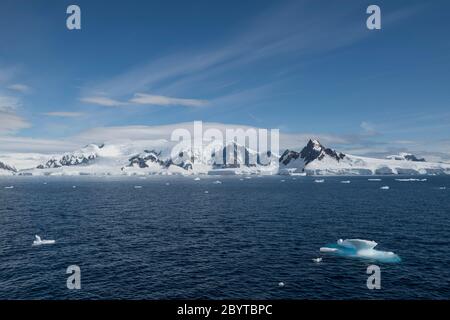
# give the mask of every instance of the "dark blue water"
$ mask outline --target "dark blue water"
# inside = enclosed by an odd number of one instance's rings
[[[314,178],[266,177],[241,181],[238,177],[202,178],[201,182],[186,177],[112,178],[1,178],[0,183],[0,299],[159,299],[175,298],[326,299],[450,299],[450,177],[430,176],[427,182],[397,182],[394,177],[383,177],[383,182],[369,182],[366,177],[325,178],[325,183],[313,183]],[[395,251],[402,259],[402,263],[390,264],[327,255],[319,265],[310,260],[320,256],[319,248],[340,238],[360,238],[378,241],[380,250]],[[81,267],[81,290],[67,290],[66,285],[66,268],[73,263]],[[381,267],[381,290],[368,290],[366,268],[374,262]],[[35,234],[58,241],[55,245],[35,247],[31,246]],[[391,190],[379,190],[381,185],[389,185]],[[340,184],[341,180],[349,179],[352,184]],[[212,184],[219,178],[223,184]],[[278,282],[285,282],[285,287],[279,287]],[[15,189],[3,189],[12,184]]]

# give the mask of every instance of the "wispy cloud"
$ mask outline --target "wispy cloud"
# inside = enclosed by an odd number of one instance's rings
[[[198,107],[205,106],[209,104],[207,100],[181,98],[171,97],[159,95],[154,95],[142,93],[136,93],[133,98],[132,98],[127,101],[121,101],[103,96],[93,96],[81,98],[80,101],[85,103],[92,104],[109,107],[118,107],[136,105],[146,105],[169,106],[177,106],[194,107]]]
[[[8,89],[22,93],[29,93],[31,90],[32,89],[28,86],[24,84],[22,84],[16,83],[18,84],[14,84],[7,86],[7,90]]]
[[[378,134],[378,133],[372,124],[368,122],[364,121],[362,122],[361,122],[360,126],[363,130],[363,134],[369,136],[374,136]]]
[[[31,124],[21,117],[16,114],[16,109],[20,106],[20,102],[18,98],[7,96],[0,96],[0,134],[11,134],[16,132],[22,129],[27,128],[31,126]]]
[[[92,104],[110,107],[117,107],[126,105],[126,103],[113,99],[107,97],[97,96],[92,96],[88,97],[85,97],[80,99],[81,102]]]
[[[9,96],[0,95],[0,111],[6,112],[7,111],[12,111],[16,109],[20,106],[20,101],[19,99],[15,97]]]
[[[71,112],[61,111],[57,111],[55,112],[51,112],[43,113],[43,115],[54,117],[73,118],[84,116],[86,114],[79,112]]]
[[[146,105],[174,106],[176,105],[180,106],[193,107],[199,107],[208,105],[208,102],[204,100],[192,99],[177,98],[164,96],[154,95],[140,93],[136,93],[130,101],[132,103]]]

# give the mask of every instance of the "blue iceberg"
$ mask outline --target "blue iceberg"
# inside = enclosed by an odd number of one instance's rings
[[[345,240],[339,239],[336,243],[330,244],[324,247],[320,248],[320,251],[324,253],[329,253],[347,257],[353,257],[365,259],[375,260],[380,262],[395,263],[401,262],[401,258],[393,252],[383,251],[373,249],[377,246],[377,242],[373,241],[366,240],[360,239],[347,239]]]

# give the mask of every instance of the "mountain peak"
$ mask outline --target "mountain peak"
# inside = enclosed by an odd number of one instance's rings
[[[336,152],[335,150],[329,148],[325,148],[318,140],[314,139],[310,139],[307,144],[300,153],[301,158],[303,158],[306,165],[311,162],[317,159],[322,160],[325,156],[329,156],[339,162],[341,160],[345,157],[345,154]]]
[[[0,169],[7,170],[5,171],[17,172],[16,168],[7,164],[4,163],[0,161]]]

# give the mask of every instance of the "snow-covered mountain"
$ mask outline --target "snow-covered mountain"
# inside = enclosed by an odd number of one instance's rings
[[[286,150],[280,158],[280,172],[285,172],[287,171],[291,173],[304,172],[309,175],[373,175],[396,174],[450,174],[450,164],[437,163],[427,162],[407,154],[402,158],[388,159],[380,159],[356,156],[341,153],[323,146],[316,140],[310,140],[307,145],[299,152],[290,150]]]
[[[0,175],[12,175],[16,173],[17,171],[15,167],[11,166],[0,161]]]
[[[402,161],[406,160],[407,161],[424,162],[427,161],[423,158],[419,158],[412,154],[408,153],[401,153],[397,155],[391,155],[386,157],[387,159],[394,160],[398,160]]]
[[[58,168],[61,167],[68,166],[87,165],[97,158],[100,150],[104,146],[102,145],[98,146],[94,144],[91,144],[79,150],[72,153],[68,153],[64,154],[60,157],[54,157],[50,159],[44,164],[37,166],[38,169]]]
[[[263,155],[235,143],[230,143],[223,148],[215,149],[211,146],[203,146],[202,151],[185,148],[174,155],[170,153],[174,145],[162,140],[144,144],[129,142],[125,143],[91,144],[73,152],[50,156],[44,161],[32,168],[17,170],[12,166],[0,162],[0,171],[5,174],[32,175],[119,175],[180,174],[184,175],[199,174],[267,174],[349,175],[410,174],[450,174],[450,164],[427,162],[410,154],[401,154],[393,158],[381,159],[363,157],[345,154],[323,146],[318,140],[310,140],[302,150],[285,150],[280,156],[268,153]]]

